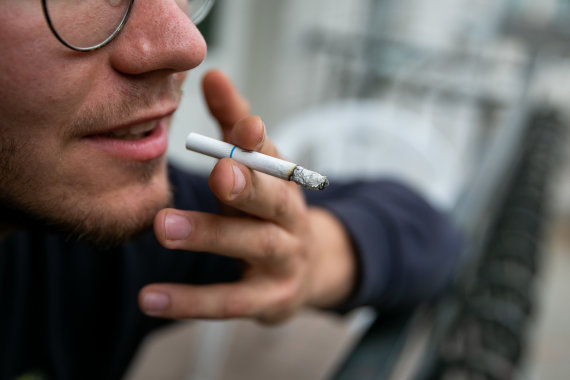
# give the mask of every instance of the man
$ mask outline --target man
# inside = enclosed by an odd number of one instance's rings
[[[10,379],[34,370],[51,379],[119,379],[144,335],[170,318],[253,318],[265,323],[281,322],[304,306],[344,311],[364,303],[387,309],[412,304],[435,294],[447,282],[459,249],[457,235],[446,220],[406,187],[390,182],[361,183],[333,186],[321,193],[304,195],[296,185],[252,171],[228,158],[219,161],[207,180],[166,166],[168,124],[179,103],[185,73],[200,64],[206,54],[206,45],[191,18],[195,1],[110,0],[108,4],[94,1],[70,2],[55,0],[36,1],[1,0],[0,8],[0,233],[0,379]],[[213,70],[204,77],[203,92],[213,117],[218,121],[225,140],[244,148],[278,156],[260,118],[249,115],[248,105],[222,73]],[[146,231],[154,224],[154,235]]]

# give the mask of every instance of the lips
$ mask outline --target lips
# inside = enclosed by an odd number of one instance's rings
[[[127,127],[117,129],[103,133],[86,136],[84,140],[91,146],[115,157],[127,160],[136,161],[148,161],[159,157],[165,154],[168,146],[167,122],[167,118],[161,118],[161,119],[149,121]]]
[[[126,140],[139,140],[144,138],[150,135],[156,126],[154,122],[150,122],[137,125],[127,128],[120,129],[106,133],[105,136],[111,138]]]

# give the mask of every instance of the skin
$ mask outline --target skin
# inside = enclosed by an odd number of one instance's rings
[[[229,159],[220,160],[209,176],[210,188],[220,202],[239,212],[217,215],[165,208],[170,199],[165,156],[142,161],[130,161],[93,147],[85,136],[114,127],[150,121],[167,125],[180,100],[180,89],[187,72],[204,60],[206,45],[200,33],[176,3],[167,1],[137,1],[127,25],[114,41],[102,49],[87,54],[72,52],[57,42],[47,28],[38,3],[6,0],[0,6],[0,45],[4,54],[0,65],[0,206],[11,211],[0,222],[1,232],[6,233],[22,220],[39,220],[85,238],[106,243],[127,239],[152,223],[157,240],[167,248],[210,252],[241,259],[247,264],[243,280],[234,284],[220,284],[200,287],[178,284],[151,284],[142,289],[139,296],[140,309],[149,315],[167,318],[206,318],[217,319],[247,317],[266,323],[282,322],[304,306],[333,307],[345,299],[353,289],[355,266],[351,244],[341,224],[327,211],[307,206],[297,185],[255,172]],[[267,136],[261,118],[250,115],[248,104],[222,72],[212,70],[203,79],[203,93],[212,115],[219,123],[225,141],[278,157],[278,152]]]
[[[167,204],[170,196],[167,184],[164,156],[143,162],[123,160],[104,153],[88,144],[85,135],[132,123],[150,120],[167,124],[179,102],[185,71],[197,66],[205,57],[206,47],[203,38],[176,4],[166,1],[137,3],[128,24],[116,40],[104,49],[88,54],[74,52],[62,46],[48,30],[38,2],[5,0],[2,5],[0,45],[5,53],[0,61],[0,163],[0,201],[13,207],[26,210],[26,214],[59,227],[76,226],[77,235],[108,242],[116,230],[121,240],[147,225],[149,220]],[[166,27],[150,21],[157,13],[170,21]]]

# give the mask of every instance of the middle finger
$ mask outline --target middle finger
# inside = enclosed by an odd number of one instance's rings
[[[167,248],[172,249],[189,250],[199,252],[208,252],[249,261],[263,261],[267,263],[284,263],[290,255],[284,254],[297,247],[290,246],[296,242],[289,233],[275,224],[252,218],[228,217],[199,212],[170,209],[164,209],[156,216],[154,227],[156,236],[159,242]],[[287,265],[278,265],[281,269],[286,269]]]

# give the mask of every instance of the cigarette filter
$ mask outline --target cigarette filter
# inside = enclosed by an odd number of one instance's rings
[[[310,190],[322,190],[328,186],[329,182],[327,178],[313,171],[305,169],[297,164],[293,163],[257,152],[244,150],[236,146],[205,136],[195,133],[191,133],[187,136],[186,145],[187,149],[219,159],[226,157],[232,158],[236,161],[241,163],[252,169],[275,177],[294,182]]]

